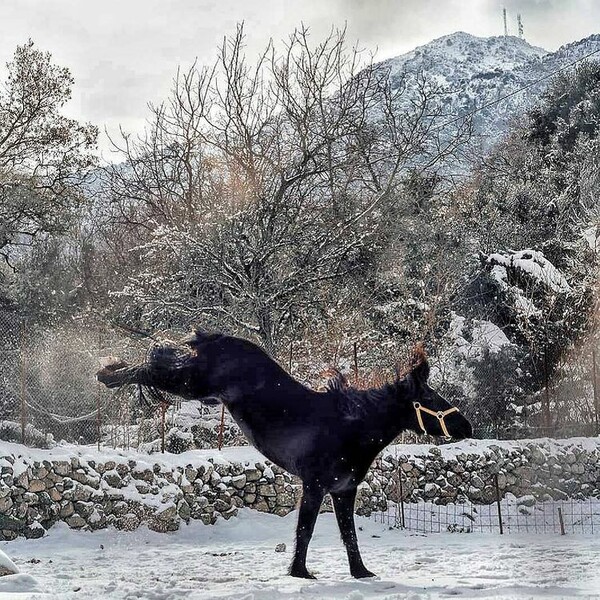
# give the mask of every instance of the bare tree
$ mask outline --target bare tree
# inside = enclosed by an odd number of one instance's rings
[[[365,253],[377,253],[386,242],[384,229],[394,212],[402,210],[400,190],[409,170],[425,172],[453,153],[469,134],[466,124],[451,132],[439,130],[438,120],[441,115],[434,87],[422,79],[413,79],[411,85],[390,86],[388,68],[364,61],[362,53],[346,46],[344,31],[336,31],[314,47],[305,28],[295,31],[280,51],[271,42],[251,68],[244,55],[244,36],[241,26],[233,38],[225,41],[213,67],[177,74],[170,100],[152,109],[152,123],[143,138],[134,139],[124,133],[116,143],[125,163],[110,170],[110,195],[115,207],[110,214],[119,225],[145,232],[137,253],[145,267],[133,274],[122,294],[136,302],[135,317],[154,325],[175,319],[182,323],[207,320],[259,338],[272,353],[283,333],[318,306],[323,285],[346,276],[359,276],[366,265]]]

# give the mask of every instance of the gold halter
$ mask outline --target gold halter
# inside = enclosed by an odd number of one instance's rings
[[[433,416],[437,417],[445,437],[450,438],[452,437],[448,431],[444,420],[446,416],[454,412],[460,412],[457,407],[452,407],[444,411],[435,411],[423,406],[418,402],[414,401],[413,405],[415,409],[419,425],[423,433],[427,434],[428,433],[424,425],[421,412],[424,412]]]

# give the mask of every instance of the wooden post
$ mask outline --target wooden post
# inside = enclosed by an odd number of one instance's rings
[[[358,383],[358,368],[357,347],[357,342],[355,341],[353,345],[354,370],[355,383]]]
[[[544,348],[544,372],[545,390],[543,406],[543,415],[544,425],[545,429],[544,436],[550,436],[550,408],[549,385],[549,377],[547,357],[547,344]]]
[[[167,407],[167,404],[163,402],[160,406],[161,406],[161,452],[165,454],[165,419]]]
[[[594,401],[595,421],[596,435],[600,435],[600,405],[598,392],[597,387],[597,374],[596,353],[594,349],[592,353],[593,367],[593,387]]]
[[[501,536],[503,533],[503,525],[501,509],[500,494],[498,479],[498,475],[494,473],[494,482],[496,494],[497,509],[498,513],[499,529]]]
[[[563,518],[562,508],[560,507],[558,507],[559,524],[560,524],[561,535],[565,535],[564,519]]]
[[[26,418],[27,413],[26,408],[26,396],[27,384],[26,386],[27,369],[25,335],[26,337],[25,326],[25,321],[21,321],[21,391],[20,415],[21,427],[21,443],[26,444]]]
[[[224,426],[225,412],[225,408],[223,404],[222,404],[220,424],[218,436],[218,450],[220,451],[222,448],[223,442]]]

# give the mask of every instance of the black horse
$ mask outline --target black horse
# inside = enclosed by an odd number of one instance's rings
[[[354,523],[354,506],[357,489],[378,453],[404,430],[462,439],[472,435],[471,425],[465,417],[427,385],[429,367],[424,353],[418,352],[411,372],[378,389],[360,390],[352,388],[339,376],[325,392],[312,391],[294,379],[259,347],[249,341],[235,337],[198,331],[178,346],[159,346],[154,349],[143,364],[129,367],[121,363],[110,365],[98,372],[98,380],[111,388],[134,383],[169,392],[188,399],[207,400],[217,398],[223,403],[252,444],[270,460],[302,480],[303,494],[299,509],[295,551],[290,574],[297,577],[314,578],[306,567],[307,550],[324,494],[330,493],[343,542],[347,551],[351,574],[357,578],[374,576],[362,563]]]

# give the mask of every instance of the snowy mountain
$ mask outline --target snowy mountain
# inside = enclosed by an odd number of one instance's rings
[[[505,131],[508,121],[532,105],[548,84],[550,77],[536,84],[541,79],[595,51],[600,51],[600,34],[564,46],[552,53],[531,45],[526,41],[515,36],[482,38],[463,32],[458,32],[437,39],[410,52],[379,63],[381,67],[389,69],[393,87],[399,90],[403,84],[410,90],[416,78],[421,77],[439,87],[439,106],[443,107],[444,117],[451,119],[477,110],[474,121],[475,129],[492,143]],[[515,94],[490,106],[485,106],[511,94]],[[409,100],[410,93],[404,95],[405,101]]]

